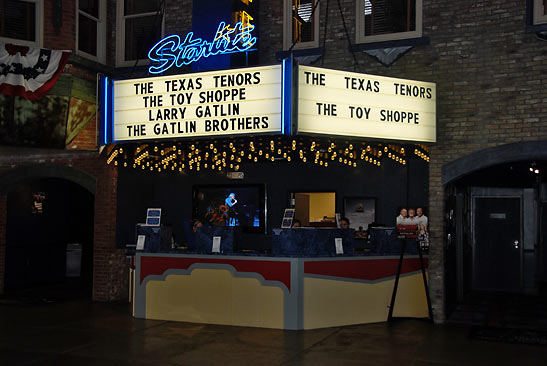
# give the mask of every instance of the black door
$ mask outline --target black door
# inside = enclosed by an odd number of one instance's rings
[[[521,197],[474,197],[474,288],[478,290],[513,291],[521,291],[521,245]]]

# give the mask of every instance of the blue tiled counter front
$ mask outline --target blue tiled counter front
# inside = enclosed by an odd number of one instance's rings
[[[272,232],[272,252],[274,255],[293,256],[336,256],[335,239],[341,237],[344,255],[352,254],[355,246],[354,229],[307,228],[296,228],[294,229],[274,229]]]

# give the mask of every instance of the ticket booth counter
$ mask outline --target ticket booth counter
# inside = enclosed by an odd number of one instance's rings
[[[327,253],[320,250],[316,253],[301,253],[270,255],[150,253],[138,253],[136,257],[136,269],[134,299],[134,316],[138,318],[297,330],[379,322],[387,320],[399,258],[398,253],[380,253],[374,252],[354,254],[349,243],[345,243],[346,254]],[[418,255],[409,254],[404,257],[393,316],[423,318],[429,316]],[[298,238],[325,238],[322,243],[313,243],[306,247],[324,248],[336,236],[343,230],[317,229],[301,229]],[[290,244],[285,243],[284,250],[290,252]],[[322,230],[319,236],[316,230]]]

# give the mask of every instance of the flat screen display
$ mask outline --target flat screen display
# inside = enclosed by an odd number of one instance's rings
[[[201,185],[193,187],[193,216],[206,224],[217,226],[240,227],[246,232],[265,233],[266,229],[266,193],[264,184],[248,184],[244,185]]]

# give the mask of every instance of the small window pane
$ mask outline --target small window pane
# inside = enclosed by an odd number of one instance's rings
[[[365,36],[415,31],[416,29],[416,0],[365,0]]]
[[[97,56],[97,22],[81,14],[79,16],[78,46],[79,50],[83,51],[93,56]]]
[[[154,15],[150,16],[126,19],[125,30],[125,60],[145,59],[149,50],[156,42],[160,40],[161,32],[161,19],[160,19]]]
[[[547,0],[543,0],[541,6],[542,11],[541,12],[542,15],[545,16],[547,15]]]
[[[25,2],[27,1],[4,0],[0,0],[0,36],[8,38],[30,41],[36,41],[36,26],[35,22],[36,18],[36,12],[35,3]]]
[[[79,10],[80,10],[96,18],[99,18],[99,0],[79,0]]]
[[[314,20],[313,11],[314,5],[313,0],[293,0],[292,10],[293,14],[292,19],[293,39],[292,41],[297,43],[304,42],[310,42],[314,41]]]
[[[132,15],[145,13],[154,12],[158,11],[160,7],[160,0],[124,0],[124,11],[125,15]]]

